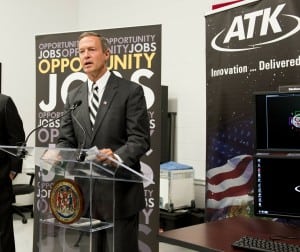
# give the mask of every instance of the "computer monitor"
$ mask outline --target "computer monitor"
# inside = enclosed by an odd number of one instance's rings
[[[264,93],[254,93],[255,105],[255,133],[256,137],[255,142],[255,147],[256,151],[273,151],[300,152],[300,93],[291,93],[269,92]]]
[[[255,176],[254,191],[254,214],[258,216],[288,218],[292,219],[296,218],[300,219],[300,154],[268,154],[258,154],[254,156],[253,164]]]

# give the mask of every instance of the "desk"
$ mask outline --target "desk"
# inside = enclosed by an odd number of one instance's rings
[[[288,242],[295,243],[300,245],[300,228],[291,226],[286,224],[263,219],[238,216],[239,217],[235,217],[191,226],[167,231],[159,234],[159,241],[199,251],[219,251],[234,252],[241,251],[245,252],[245,250],[234,249],[231,245],[234,241],[239,239],[243,235],[257,236],[261,238],[268,238],[272,235],[291,236],[295,236],[299,238],[296,240],[288,240]]]

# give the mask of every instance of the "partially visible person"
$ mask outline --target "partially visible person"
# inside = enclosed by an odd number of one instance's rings
[[[12,204],[14,201],[14,197],[12,185],[12,181],[16,176],[16,175],[22,171],[22,160],[4,151],[0,150],[0,221],[0,252],[15,252],[15,245],[13,225],[13,219]],[[23,127],[23,123],[16,107],[12,99],[8,96],[0,94],[0,146],[12,146],[21,145],[25,139],[25,135]]]

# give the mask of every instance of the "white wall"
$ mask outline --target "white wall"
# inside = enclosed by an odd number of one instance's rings
[[[195,178],[201,180],[205,179],[205,162],[206,140],[205,132],[206,120],[206,103],[205,52],[205,14],[215,1],[207,0],[163,0],[154,0],[150,1],[140,0],[130,0],[126,1],[116,0],[107,1],[91,0],[46,0],[42,1],[34,0],[21,1],[12,0],[1,3],[0,14],[0,28],[2,32],[0,43],[0,61],[3,65],[2,78],[2,92],[12,96],[18,107],[24,122],[26,135],[35,125],[35,35],[83,30],[102,29],[162,24],[162,84],[169,86],[169,111],[177,111],[176,126],[176,162],[192,165],[195,170]],[[29,139],[29,145],[34,145],[34,135]]]
[[[36,100],[35,63],[35,35],[72,31],[78,28],[78,14],[77,10],[78,0],[51,0],[45,1],[33,0],[21,1],[17,0],[1,1],[0,16],[0,29],[1,33],[0,46],[0,61],[2,64],[2,93],[9,95],[12,97],[16,104],[23,120],[26,136],[35,126],[35,106]],[[28,145],[34,146],[34,135],[29,140]]]

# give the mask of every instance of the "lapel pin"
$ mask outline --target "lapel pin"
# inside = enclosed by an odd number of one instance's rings
[[[107,105],[107,101],[105,101],[104,100],[103,105]]]

